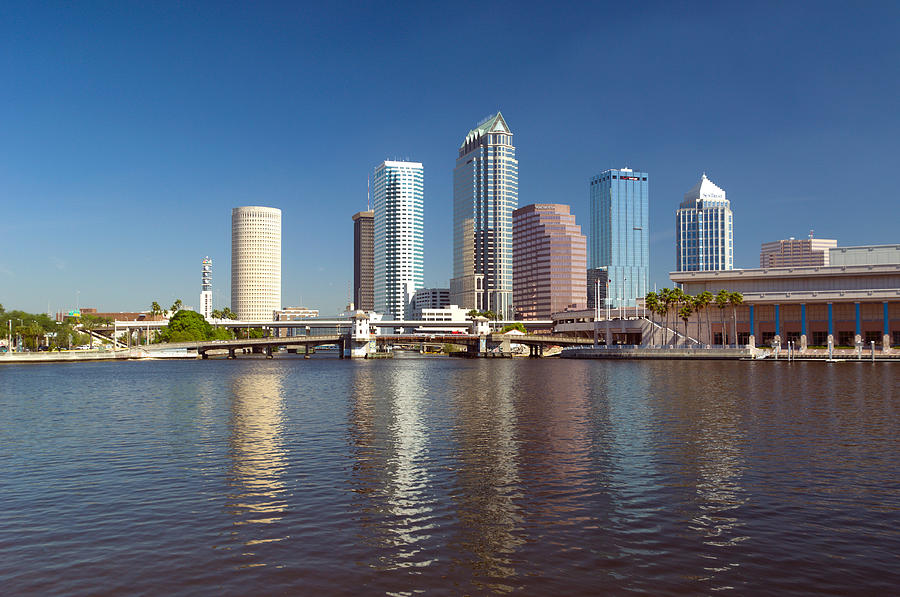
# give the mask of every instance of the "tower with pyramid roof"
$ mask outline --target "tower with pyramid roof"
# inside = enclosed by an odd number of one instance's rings
[[[704,173],[699,182],[686,193],[676,213],[676,271],[704,271],[733,269],[733,216],[729,201],[724,190],[712,182]]]
[[[466,135],[459,149],[454,176],[453,230],[453,277],[450,283],[450,302],[466,309],[491,310],[504,319],[512,319],[512,212],[518,205],[518,164],[513,143],[513,136],[501,113],[497,112],[479,124]]]

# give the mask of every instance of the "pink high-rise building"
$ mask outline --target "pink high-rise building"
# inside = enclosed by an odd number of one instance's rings
[[[569,307],[585,308],[587,300],[586,287],[587,253],[586,237],[581,233],[581,227],[577,225],[568,205],[556,204],[531,204],[513,211],[513,300],[517,320],[549,319],[552,313],[562,311]]]

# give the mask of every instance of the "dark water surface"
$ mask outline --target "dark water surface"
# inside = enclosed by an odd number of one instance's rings
[[[265,360],[97,363],[0,367],[0,592],[7,594],[411,594],[476,594],[512,592],[533,595],[612,594],[896,594],[900,581],[900,448],[898,419],[900,371],[895,364],[627,362],[533,360],[399,359],[371,361],[283,359]]]

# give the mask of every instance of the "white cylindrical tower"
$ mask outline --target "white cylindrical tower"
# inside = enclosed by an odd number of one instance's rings
[[[240,321],[271,321],[274,317],[274,312],[281,309],[281,209],[257,206],[233,207],[232,214],[232,255],[231,308]]]

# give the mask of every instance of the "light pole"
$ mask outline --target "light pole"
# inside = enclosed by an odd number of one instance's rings
[[[598,277],[595,286],[595,307],[594,330],[594,348],[598,347],[599,343],[599,329],[600,307],[599,301],[600,287],[600,281]]]

